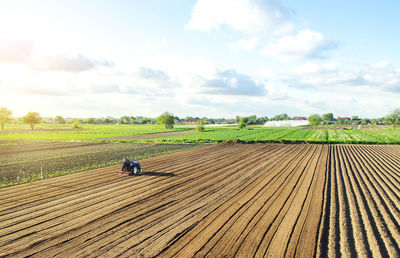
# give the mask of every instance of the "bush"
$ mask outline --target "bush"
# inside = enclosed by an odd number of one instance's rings
[[[314,115],[310,115],[308,118],[308,120],[313,127],[314,125],[314,128],[315,130],[316,126],[320,124],[322,120],[321,116],[318,114],[313,114]]]
[[[73,128],[79,129],[80,127],[81,129],[80,125],[80,121],[77,119],[73,120],[73,121],[72,125],[73,123]]]
[[[175,122],[174,123],[174,118],[173,114],[168,112],[165,112],[158,117],[156,119],[158,123],[165,125],[165,128],[168,129],[172,129]]]
[[[238,128],[242,129],[246,127],[247,125],[247,119],[243,117],[241,118],[240,119],[240,120],[238,124]]]
[[[205,131],[204,125],[204,121],[201,119],[196,122],[197,126],[196,129],[198,132],[202,132]]]

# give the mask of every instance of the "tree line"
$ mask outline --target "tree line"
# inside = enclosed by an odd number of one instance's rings
[[[184,123],[201,125],[208,124],[238,124],[238,128],[243,128],[249,125],[261,125],[270,120],[277,121],[294,119],[285,113],[276,115],[270,119],[266,116],[258,117],[255,115],[242,117],[238,116],[230,119],[222,118],[193,117],[189,116],[182,118],[173,115],[172,113],[166,112],[155,118],[140,116],[124,116],[117,118],[109,116],[102,118],[68,119],[61,116],[57,116],[53,118],[42,118],[38,112],[28,112],[26,116],[15,118],[12,115],[12,111],[4,107],[0,107],[0,123],[2,131],[6,124],[29,124],[32,130],[36,124],[42,123],[51,124],[71,124],[78,129],[80,124],[163,124],[166,128],[170,128],[175,124],[179,124]],[[374,125],[381,124],[391,124],[394,128],[399,125],[400,117],[400,108],[397,108],[385,117],[374,119],[364,118],[362,119],[357,116],[353,116],[350,118],[343,119],[339,117],[335,118],[333,113],[317,114],[313,114],[308,117],[310,124],[314,126],[321,124],[331,124],[329,123],[364,125],[370,124]]]
[[[392,125],[394,129],[399,125],[400,121],[400,108],[395,108],[391,113],[386,116],[381,118],[375,119],[364,118],[362,119],[357,116],[353,116],[348,118],[341,118],[339,117],[335,119],[333,116],[333,113],[327,113],[322,115],[318,114],[313,114],[308,117],[308,120],[312,126],[316,127],[317,125],[334,123],[342,125],[369,125],[388,124]]]

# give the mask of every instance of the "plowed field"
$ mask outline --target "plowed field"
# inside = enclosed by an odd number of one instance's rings
[[[145,169],[144,175],[133,177],[120,177],[116,172],[121,166],[107,167],[0,189],[0,256],[45,256],[49,257],[100,256],[148,257],[153,256],[243,256],[302,256],[397,256],[400,252],[400,146],[332,145],[282,145],[274,144],[228,145],[219,144],[151,158],[140,161]]]

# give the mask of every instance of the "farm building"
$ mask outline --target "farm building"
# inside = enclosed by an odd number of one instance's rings
[[[306,120],[284,120],[282,121],[269,121],[264,124],[265,127],[289,127],[302,126],[306,126],[311,124]]]

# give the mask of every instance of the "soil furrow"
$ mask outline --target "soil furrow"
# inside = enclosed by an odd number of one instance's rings
[[[396,241],[399,242],[399,233],[398,228],[400,227],[392,222],[395,220],[388,208],[382,197],[375,187],[368,181],[367,172],[362,168],[358,166],[355,175],[357,178],[357,186],[360,191],[362,200],[364,204],[364,211],[368,214],[368,219],[374,223],[372,223],[376,232],[369,235],[369,242],[374,241],[376,238],[381,246],[380,250],[383,256],[390,255],[392,257],[400,252],[399,247]],[[359,160],[350,153],[347,153],[347,157],[352,158],[350,162],[355,163]]]
[[[95,211],[94,207],[85,207],[81,209],[74,213],[64,214],[64,216],[60,218],[62,220],[58,223],[56,218],[50,221],[52,225],[45,226],[50,229],[54,229],[57,225],[61,226],[65,226],[65,224],[75,225],[76,226],[74,223],[75,220],[81,220],[83,215],[84,216],[93,216],[90,214]],[[125,205],[125,203],[129,203],[132,202],[131,206],[136,204],[135,203],[134,199],[130,200],[129,201],[130,196],[135,197],[134,193],[132,193],[127,196],[125,194],[125,198],[118,202],[115,202],[111,197],[109,202],[112,206],[113,207],[117,207]],[[108,206],[107,202],[101,202],[103,203],[98,203],[98,209],[100,209],[104,206]],[[27,230],[33,230],[39,226],[31,226],[27,228],[29,229]],[[157,193],[158,192],[162,192],[162,190],[167,190],[165,189],[160,190],[156,189],[151,189]],[[74,217],[79,217],[79,219],[72,220],[69,220],[69,217],[73,218]],[[40,228],[44,229],[45,225],[40,225],[39,229]],[[148,193],[144,193],[148,195],[150,194]],[[14,243],[12,244],[16,244],[18,243]],[[69,222],[64,222],[67,221]]]
[[[235,207],[239,207],[245,204],[249,200],[244,198],[248,194],[250,189],[246,189],[246,192],[243,191],[238,195],[223,206],[218,207],[218,210],[216,210],[204,219],[192,230],[185,235],[185,237],[180,240],[179,243],[173,246],[174,248],[166,250],[163,254],[163,256],[169,256],[179,251],[179,255],[189,255],[185,253],[187,252],[194,253],[198,250],[193,250],[193,246],[189,246],[188,243],[194,243],[200,241],[193,238],[200,239],[207,244],[208,238],[202,240],[202,236],[206,236],[208,235],[207,231],[220,228],[222,227],[208,226],[219,222],[218,221],[217,218],[221,217],[220,223],[225,223],[223,215],[228,213],[236,213]],[[287,164],[283,163],[280,165],[284,168]],[[260,186],[259,184],[259,189],[263,187],[262,182]],[[180,249],[179,246],[183,246],[184,249]],[[214,234],[212,232],[211,236]],[[201,246],[196,247],[200,248]]]
[[[155,256],[166,257],[237,257],[266,256],[276,257],[399,256],[400,247],[400,147],[383,145],[309,145],[255,144],[237,145],[217,144],[140,160],[145,170],[144,175],[132,177],[121,177],[117,173],[121,166],[111,166],[0,189],[0,256],[73,257],[151,257]]]
[[[370,235],[374,233],[378,233],[375,222],[370,217],[366,209],[365,200],[360,185],[359,178],[356,177],[356,169],[349,161],[346,155],[346,151],[347,147],[341,145],[340,152],[340,158],[345,165],[346,171],[344,175],[344,181],[349,198],[350,208],[350,217],[352,221],[352,229],[356,251],[351,252],[363,256],[372,256],[372,251],[381,253],[386,251],[380,247],[376,239],[371,239]]]

